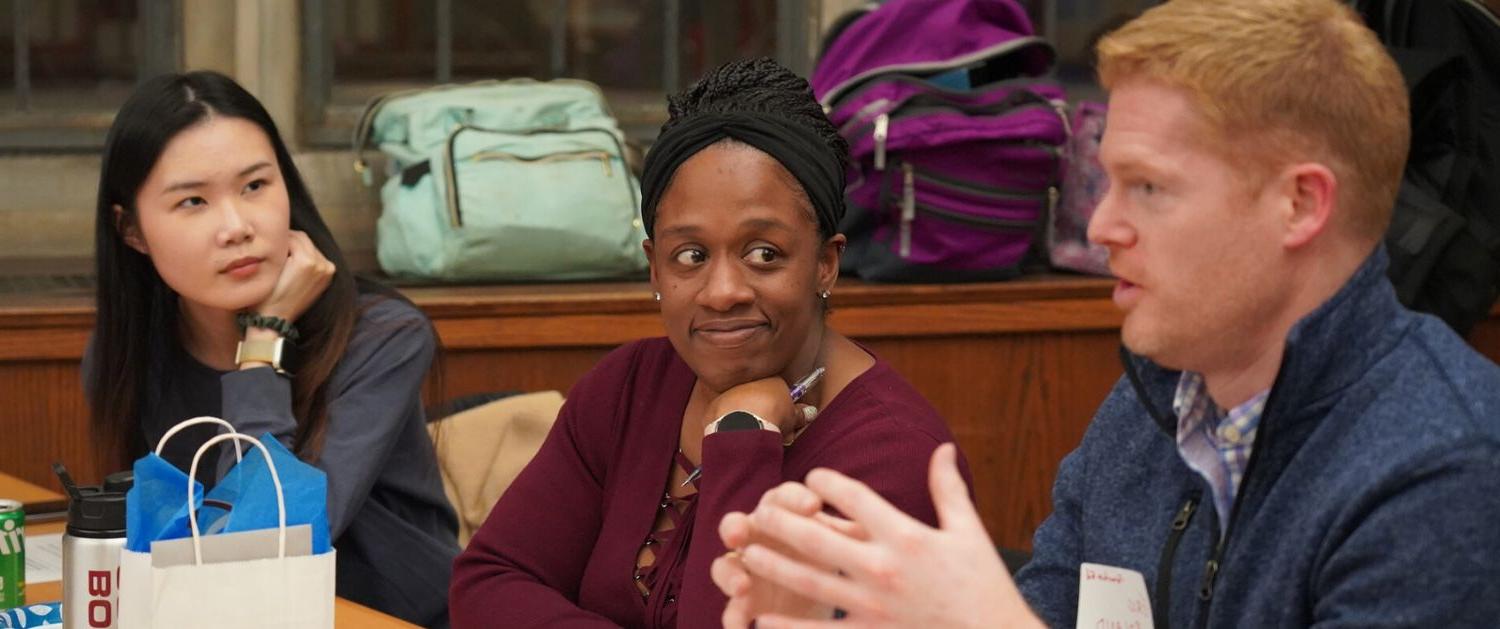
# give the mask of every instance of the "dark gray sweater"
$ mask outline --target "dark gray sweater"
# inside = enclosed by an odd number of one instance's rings
[[[435,340],[425,317],[407,302],[375,295],[360,296],[361,317],[343,357],[325,389],[329,397],[326,438],[315,465],[327,473],[330,533],[337,551],[337,591],[340,596],[427,627],[446,625],[447,593],[453,558],[458,554],[456,517],[445,496],[427,429],[419,391],[435,352]],[[268,368],[219,373],[181,352],[169,364],[164,397],[145,403],[142,426],[145,443],[152,448],[167,429],[182,420],[202,415],[222,416],[243,433],[258,437],[269,432],[290,448],[297,425],[292,413],[292,381]],[[212,426],[195,426],[172,438],[162,456],[186,471],[197,448],[218,431]],[[233,459],[225,455],[219,468],[221,476]]]

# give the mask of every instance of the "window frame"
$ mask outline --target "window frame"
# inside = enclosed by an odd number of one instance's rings
[[[330,104],[334,80],[333,42],[327,24],[330,0],[302,0],[300,39],[302,51],[300,62],[299,130],[302,146],[314,149],[350,148],[362,108]],[[811,71],[818,33],[820,0],[776,0],[776,59],[804,77]],[[657,128],[666,118],[665,95],[676,92],[685,85],[677,55],[663,55],[661,97],[656,105],[646,106],[609,97],[616,91],[605,88],[606,98],[630,141],[645,143],[654,138]],[[438,12],[434,75],[432,82],[412,82],[401,87],[421,88],[452,82],[452,0],[433,0],[431,7]],[[568,14],[570,0],[553,0],[552,12],[553,18],[548,55],[551,77],[567,76],[566,58],[567,30],[564,22],[555,18]],[[681,40],[682,0],[662,0],[663,42]]]
[[[0,108],[0,151],[12,153],[88,152],[102,149],[119,103],[67,112],[43,111],[23,107],[37,91],[30,83],[29,13],[36,0],[9,0],[19,15],[14,21],[14,61],[12,71],[17,99],[10,107]],[[137,0],[137,22],[134,29],[137,34],[139,55],[135,66],[137,83],[158,74],[180,70],[183,64],[183,0]]]

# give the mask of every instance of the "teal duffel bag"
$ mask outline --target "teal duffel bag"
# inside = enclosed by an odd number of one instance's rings
[[[391,94],[370,102],[354,135],[355,167],[370,185],[371,177],[361,151],[372,142],[389,157],[389,176],[381,190],[383,210],[377,225],[377,255],[382,269],[391,276],[449,281],[544,281],[639,277],[647,267],[640,243],[646,238],[639,218],[640,186],[625,161],[623,137],[597,86],[583,81],[517,79],[448,86]]]

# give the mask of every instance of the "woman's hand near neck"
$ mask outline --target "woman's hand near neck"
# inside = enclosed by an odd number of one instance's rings
[[[809,345],[810,351],[801,352],[781,374],[730,388],[725,391],[714,391],[700,380],[695,384],[684,414],[680,445],[684,453],[695,462],[701,462],[702,440],[709,425],[722,415],[732,410],[747,410],[782,428],[784,433],[794,432],[800,417],[795,414],[790,398],[790,386],[819,366],[824,367],[827,371],[822,381],[807,392],[799,403],[813,406],[820,410],[829,403],[851,382],[875,364],[874,358],[847,338],[825,327],[817,343]]]

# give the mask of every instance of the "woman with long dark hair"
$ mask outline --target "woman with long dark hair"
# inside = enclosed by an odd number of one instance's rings
[[[270,116],[254,97],[223,74],[195,72],[160,76],[143,83],[116,115],[103,154],[96,219],[97,321],[84,369],[95,429],[125,462],[141,455],[178,421],[200,415],[221,416],[242,432],[258,437],[269,432],[304,459],[327,472],[330,532],[338,553],[338,595],[414,622],[446,626],[446,593],[451,560],[457,553],[455,516],[445,497],[422,411],[420,389],[437,348],[431,325],[419,311],[391,290],[354,277],[314,204]],[[216,431],[212,426],[197,426],[171,440],[162,456],[185,470],[198,446]],[[221,474],[234,459],[210,452]]]

